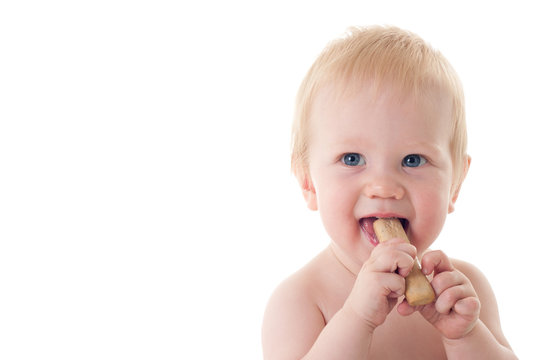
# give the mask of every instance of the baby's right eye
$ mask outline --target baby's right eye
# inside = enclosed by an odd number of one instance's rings
[[[348,153],[342,156],[341,162],[348,166],[362,166],[366,164],[365,160],[363,156],[357,153]]]

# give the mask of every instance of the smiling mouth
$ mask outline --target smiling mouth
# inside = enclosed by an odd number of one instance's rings
[[[367,217],[359,220],[359,223],[362,230],[367,237],[370,242],[375,246],[379,244],[379,241],[376,235],[373,227],[373,223],[380,218],[376,217]],[[398,218],[402,225],[405,232],[407,232],[409,225],[409,221],[404,218]]]

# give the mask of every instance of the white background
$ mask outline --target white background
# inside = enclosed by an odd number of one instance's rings
[[[265,304],[275,286],[329,243],[316,213],[308,212],[289,168],[289,134],[294,94],[307,69],[328,41],[342,34],[350,25],[393,24],[416,32],[446,55],[462,77],[467,99],[472,166],[459,201],[434,247],[476,264],[490,280],[499,301],[503,329],[520,358],[538,358],[536,327],[539,321],[538,308],[539,176],[537,172],[540,64],[537,11],[528,2],[344,1],[208,1],[5,1],[0,4],[0,359],[261,359],[260,330]]]

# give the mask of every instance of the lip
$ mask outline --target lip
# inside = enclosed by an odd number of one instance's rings
[[[401,214],[395,213],[386,212],[382,213],[383,212],[380,212],[376,213],[367,214],[361,217],[362,218],[368,218],[372,217],[379,218],[401,218],[406,219],[406,217]]]
[[[407,217],[397,213],[374,213],[372,214],[368,214],[363,216],[359,218],[359,222],[360,221],[365,218],[398,218],[401,222],[405,230],[408,230],[405,228],[409,226],[409,221]]]

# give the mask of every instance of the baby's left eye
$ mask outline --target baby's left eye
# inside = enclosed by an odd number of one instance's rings
[[[418,167],[423,165],[426,163],[426,159],[423,156],[415,154],[411,154],[406,156],[405,156],[402,161],[402,165],[406,167]]]

